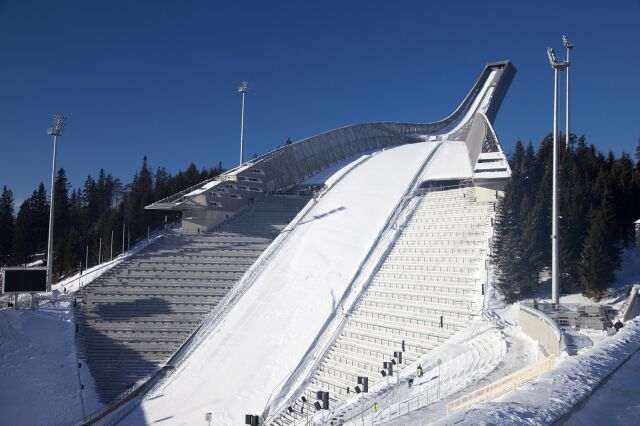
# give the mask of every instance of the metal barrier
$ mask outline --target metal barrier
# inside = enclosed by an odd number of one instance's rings
[[[519,386],[532,380],[544,373],[551,370],[555,365],[557,356],[553,355],[546,358],[542,361],[524,368],[491,384],[479,389],[453,401],[447,404],[447,414],[462,409],[466,409],[478,403],[488,401],[515,389]]]

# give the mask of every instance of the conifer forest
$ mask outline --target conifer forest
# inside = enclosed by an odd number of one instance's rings
[[[88,175],[81,188],[72,189],[64,168],[58,169],[55,176],[54,219],[54,257],[53,272],[56,279],[97,264],[99,259],[108,260],[113,253],[114,257],[142,238],[146,238],[148,233],[176,221],[175,213],[161,212],[143,209],[147,205],[220,174],[223,170],[221,164],[213,168],[199,170],[193,163],[184,170],[172,176],[163,166],[154,171],[150,169],[145,155],[141,168],[134,175],[130,183],[124,183],[101,168],[96,178]],[[0,266],[11,266],[24,265],[39,259],[46,259],[50,198],[42,182],[16,209],[13,192],[4,184],[0,198]],[[88,266],[86,261],[88,251]]]
[[[624,152],[618,157],[612,152],[605,154],[598,151],[594,145],[588,145],[584,136],[577,138],[572,135],[569,146],[565,145],[563,137],[559,138],[559,152],[560,266],[562,291],[579,290],[588,297],[600,299],[615,278],[615,270],[620,265],[622,251],[634,244],[634,221],[640,218],[640,140],[635,155],[635,160]],[[510,302],[535,295],[541,282],[541,273],[551,268],[551,230],[553,138],[548,134],[536,150],[530,141],[526,146],[519,141],[510,157],[512,176],[497,207],[491,258],[495,266],[496,287],[504,300]]]

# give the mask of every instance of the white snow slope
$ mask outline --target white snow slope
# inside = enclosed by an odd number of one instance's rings
[[[381,152],[362,162],[333,186],[289,233],[275,257],[266,265],[258,278],[227,314],[220,325],[212,329],[211,334],[169,378],[158,386],[123,420],[121,424],[150,424],[163,420],[162,424],[201,424],[207,411],[212,413],[212,425],[244,425],[244,415],[248,413],[261,414],[272,393],[296,367],[313,343],[324,323],[336,314],[337,304],[390,215],[435,145],[431,142],[401,146]]]

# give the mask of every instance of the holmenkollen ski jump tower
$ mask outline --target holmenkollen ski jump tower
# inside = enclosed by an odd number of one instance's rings
[[[125,424],[204,424],[205,414],[212,424],[241,424],[257,420],[275,425],[328,424],[327,415],[346,423],[352,415],[347,408],[386,382],[399,369],[430,365],[429,354],[463,329],[481,312],[488,275],[488,258],[496,198],[512,173],[492,125],[516,71],[509,60],[488,64],[458,108],[448,118],[432,123],[375,122],[342,127],[279,148],[209,180],[145,207],[151,209],[181,212],[182,224],[92,282],[83,291],[76,310],[79,355],[93,377],[94,386],[105,408],[90,416],[89,421]],[[493,350],[480,342],[475,350]]]

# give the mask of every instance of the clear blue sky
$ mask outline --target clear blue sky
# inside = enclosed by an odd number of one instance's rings
[[[243,79],[252,82],[247,100],[246,155],[265,152],[289,138],[296,140],[347,124],[378,120],[417,122],[435,121],[449,114],[462,99],[486,63],[503,59],[511,59],[519,70],[497,118],[496,130],[507,152],[518,138],[538,142],[552,127],[552,75],[544,49],[552,45],[564,57],[560,36],[565,32],[577,44],[573,54],[573,130],[604,150],[633,152],[640,133],[640,1],[413,1],[174,1],[0,0],[0,185],[8,184],[18,200],[27,197],[41,180],[48,186],[52,140],[45,135],[54,111],[69,116],[65,135],[61,140],[58,160],[76,187],[90,174],[95,176],[101,167],[128,182],[146,154],[152,167],[165,166],[173,173],[193,162],[200,166],[237,165],[241,101],[236,89]]]

